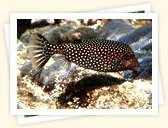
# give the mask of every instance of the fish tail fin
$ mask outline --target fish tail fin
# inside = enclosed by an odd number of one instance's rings
[[[56,45],[51,44],[45,37],[38,33],[34,35],[33,35],[30,40],[29,55],[32,63],[32,67],[35,69],[39,69],[38,70],[42,68],[47,62],[53,54],[59,54],[60,50],[59,48],[60,48],[58,44],[58,46]]]

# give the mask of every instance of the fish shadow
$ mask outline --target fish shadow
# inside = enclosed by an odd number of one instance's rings
[[[67,106],[67,103],[70,102],[74,102],[73,100],[75,97],[79,99],[78,102],[78,106],[82,107],[86,107],[90,104],[89,103],[88,99],[90,98],[87,93],[99,88],[111,86],[115,85],[119,85],[125,82],[126,80],[124,79],[116,78],[109,75],[101,75],[103,74],[95,75],[96,74],[89,76],[85,77],[82,79],[76,82],[71,82],[67,84],[67,88],[66,88],[64,93],[61,94],[58,98],[58,102],[59,102],[61,106]]]

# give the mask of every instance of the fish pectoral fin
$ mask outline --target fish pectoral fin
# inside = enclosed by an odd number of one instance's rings
[[[67,60],[66,60],[65,56],[61,55],[54,57],[54,59],[56,62],[56,66],[57,66],[62,69],[67,69],[65,70],[69,71],[71,67],[71,62],[70,62]]]
[[[69,61],[65,60],[63,64],[63,68],[67,69],[65,70],[68,71],[69,71],[71,67],[71,63]]]

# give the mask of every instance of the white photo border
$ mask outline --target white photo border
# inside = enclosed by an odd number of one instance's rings
[[[13,115],[158,115],[158,62],[158,17],[156,13],[11,13],[10,16],[10,69],[10,114]],[[17,19],[34,19],[72,19],[70,20],[76,19],[152,19],[152,52],[152,65],[152,109],[37,109],[17,109],[17,75],[16,77],[17,71],[17,63],[16,59],[17,55],[16,53],[17,31]]]

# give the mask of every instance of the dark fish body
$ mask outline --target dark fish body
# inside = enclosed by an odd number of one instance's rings
[[[109,72],[113,72],[127,70],[135,70],[137,69],[139,65],[137,60],[131,48],[126,44],[121,43],[114,41],[102,39],[81,40],[80,43],[74,44],[75,43],[56,44],[54,45],[52,44],[40,34],[38,34],[33,36],[31,40],[30,53],[30,57],[32,61],[33,67],[37,69],[41,69],[47,62],[52,55],[55,54],[59,54],[64,55],[65,59],[69,62],[72,62],[79,66],[87,69],[91,69],[96,71]]]

